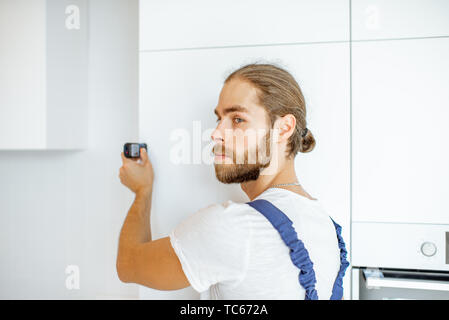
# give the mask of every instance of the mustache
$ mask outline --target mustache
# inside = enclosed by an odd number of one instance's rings
[[[229,157],[232,156],[233,153],[232,152],[228,152],[223,146],[224,145],[215,145],[211,150],[213,154],[224,154],[224,155]]]

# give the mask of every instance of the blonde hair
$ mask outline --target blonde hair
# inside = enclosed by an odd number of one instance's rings
[[[228,75],[224,82],[225,84],[232,79],[239,79],[250,82],[257,90],[259,102],[266,110],[269,116],[270,126],[273,127],[275,120],[288,114],[292,114],[296,119],[296,124],[295,131],[289,139],[287,155],[288,158],[295,157],[298,152],[306,153],[312,151],[316,144],[313,134],[307,127],[305,101],[301,90],[297,82],[289,72],[280,67],[273,64],[261,63],[251,63],[239,68]],[[304,137],[301,135],[305,133]]]

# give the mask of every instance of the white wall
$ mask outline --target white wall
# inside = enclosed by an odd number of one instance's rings
[[[89,5],[89,108],[88,149],[84,151],[0,151],[0,298],[5,299],[62,299],[137,298],[137,286],[121,283],[116,275],[115,262],[118,237],[123,220],[132,202],[132,193],[119,182],[118,173],[121,162],[120,155],[124,142],[138,140],[137,80],[138,74],[138,0],[90,0]],[[80,290],[68,290],[65,285],[67,275],[65,271],[67,265],[78,265],[80,272]]]

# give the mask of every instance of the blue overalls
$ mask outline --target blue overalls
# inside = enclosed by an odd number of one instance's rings
[[[306,290],[305,300],[317,300],[318,296],[315,287],[316,280],[315,273],[313,269],[313,264],[310,258],[307,250],[304,246],[303,242],[298,238],[292,222],[284,213],[270,202],[264,199],[258,199],[247,203],[249,205],[264,215],[277,230],[285,244],[290,248],[290,256],[292,261],[300,270],[298,278],[301,285]],[[340,268],[333,286],[331,300],[341,300],[343,296],[343,279],[346,269],[350,263],[346,260],[347,252],[343,239],[341,235],[341,227],[331,218],[337,233],[338,243],[340,250]]]

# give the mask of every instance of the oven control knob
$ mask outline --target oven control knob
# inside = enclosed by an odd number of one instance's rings
[[[437,248],[435,244],[431,242],[424,242],[421,246],[421,250],[422,254],[428,257],[434,256],[436,254]]]

